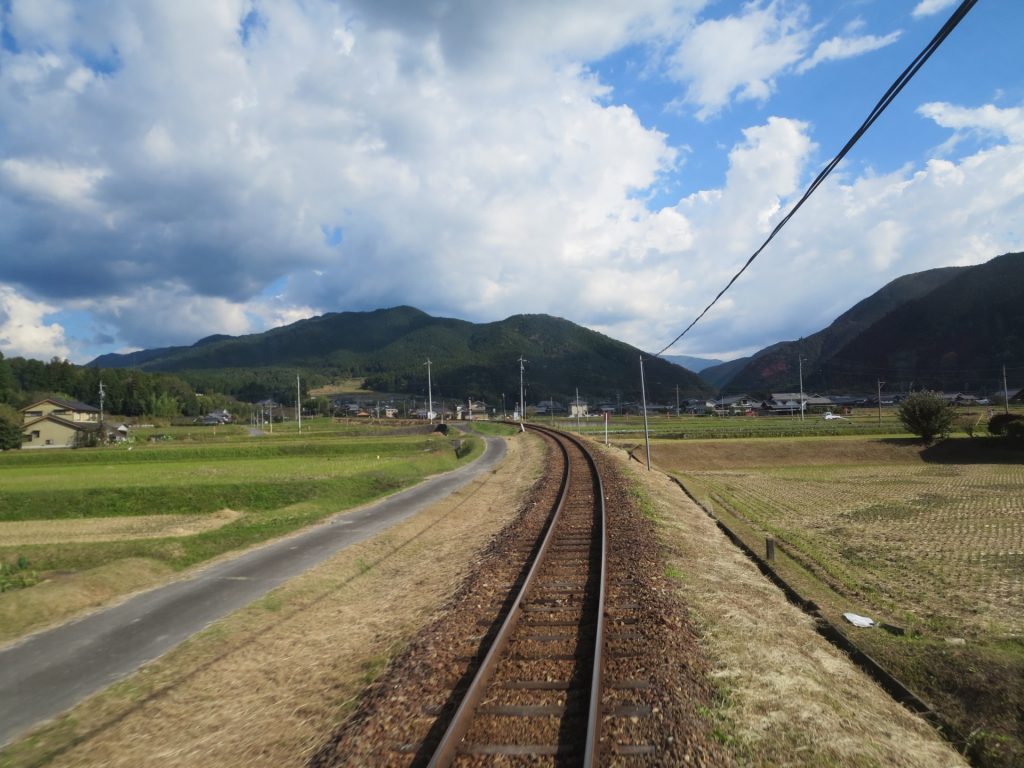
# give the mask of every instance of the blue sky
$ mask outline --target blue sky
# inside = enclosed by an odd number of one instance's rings
[[[256,332],[316,314],[410,304],[433,314],[484,322],[523,312],[555,314],[649,350],[660,349],[694,318],[756,247],[957,5],[947,0],[584,1],[483,3],[386,0],[179,0],[175,2],[0,0],[0,353],[85,362],[104,352],[191,343],[208,334]],[[898,275],[943,266],[979,263],[1024,246],[1024,74],[1019,51],[1024,5],[1014,0],[981,0],[834,174],[722,301],[671,352],[728,359],[815,330]]]

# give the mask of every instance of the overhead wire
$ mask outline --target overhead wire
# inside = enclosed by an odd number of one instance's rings
[[[774,228],[766,239],[700,314],[679,334],[668,344],[652,357],[659,357],[672,347],[696,325],[747,269],[822,183],[913,77],[979,0],[964,0],[931,40],[896,79],[881,98],[861,125],[843,147],[821,171],[796,203]]]

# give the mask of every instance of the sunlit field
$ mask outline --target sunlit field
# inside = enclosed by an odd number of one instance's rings
[[[1024,454],[999,448],[994,440],[959,438],[949,450],[925,450],[910,440],[721,441],[688,446],[680,442],[655,442],[654,459],[679,477],[690,491],[757,551],[764,552],[766,536],[779,542],[778,570],[860,644],[969,735],[984,764],[1010,765],[1021,756],[1019,705],[1024,695]],[[899,628],[902,635],[876,629],[854,630],[840,618],[848,610]],[[727,462],[713,459],[716,446],[729,455]]]
[[[426,476],[451,469],[478,454],[482,444],[478,439],[448,438],[439,434],[403,434],[401,426],[390,434],[360,435],[340,424],[338,430],[324,423],[321,431],[275,426],[275,435],[253,436],[238,426],[207,428],[150,429],[151,443],[144,432],[133,442],[105,448],[6,452],[0,456],[0,562],[4,565],[0,587],[0,641],[79,606],[71,596],[67,606],[52,605],[53,615],[19,614],[27,604],[67,582],[82,582],[127,563],[132,571],[145,572],[142,582],[293,531],[327,516],[412,485]],[[127,589],[139,581],[130,573],[120,573]]]

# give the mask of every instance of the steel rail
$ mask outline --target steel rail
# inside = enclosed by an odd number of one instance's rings
[[[430,760],[428,768],[445,768],[451,765],[459,754],[459,748],[472,723],[475,711],[483,697],[524,611],[522,606],[535,583],[555,539],[559,521],[566,503],[570,469],[570,455],[562,440],[569,440],[580,449],[588,464],[595,486],[595,501],[601,539],[600,548],[599,579],[591,673],[586,735],[582,765],[591,768],[597,759],[600,736],[604,633],[605,629],[604,610],[606,579],[606,526],[603,484],[595,462],[589,450],[578,438],[549,428],[530,425],[530,429],[548,436],[559,447],[564,463],[555,510],[544,531],[541,545],[508,613]]]

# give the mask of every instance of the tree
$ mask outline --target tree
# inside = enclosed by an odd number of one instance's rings
[[[937,437],[945,437],[953,426],[956,414],[953,407],[939,395],[934,392],[921,391],[911,393],[901,403],[898,410],[898,417],[906,429],[922,438],[926,443],[930,443]]]
[[[22,415],[10,405],[0,404],[0,450],[20,449],[22,445]]]

